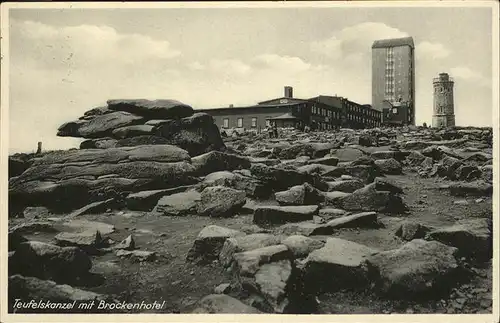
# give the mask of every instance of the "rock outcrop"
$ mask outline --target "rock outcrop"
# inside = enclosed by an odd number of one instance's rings
[[[65,137],[71,136],[91,139],[82,143],[81,148],[108,148],[124,146],[167,144],[178,146],[186,150],[193,156],[214,150],[225,148],[220,133],[211,116],[204,113],[195,113],[192,107],[174,100],[108,100],[108,106],[89,110],[78,120],[65,123],[59,127],[57,135]]]

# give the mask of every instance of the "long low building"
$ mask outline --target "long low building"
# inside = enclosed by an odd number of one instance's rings
[[[344,98],[336,96],[319,96],[308,99],[293,98],[293,89],[285,86],[285,96],[278,98],[261,102],[256,105],[243,107],[229,107],[201,110],[214,117],[215,122],[220,129],[240,128],[260,130],[275,123],[279,127],[300,127],[308,126],[314,129],[325,130],[335,129],[340,127],[357,129],[378,127],[381,123],[381,112],[374,109],[369,105],[362,105]]]

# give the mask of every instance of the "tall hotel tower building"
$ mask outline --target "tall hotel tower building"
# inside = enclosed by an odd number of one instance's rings
[[[372,46],[372,104],[373,108],[382,112],[382,122],[386,124],[401,125],[415,125],[415,69],[414,42],[412,37],[380,40],[375,41]]]

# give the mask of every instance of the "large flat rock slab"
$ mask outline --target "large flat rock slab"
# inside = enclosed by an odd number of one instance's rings
[[[165,99],[157,100],[133,99],[135,100],[114,99],[107,101],[108,107],[111,110],[128,112],[136,115],[145,117],[149,119],[178,119],[191,116],[194,112],[193,108],[188,105],[176,100]]]
[[[275,198],[277,202],[281,205],[285,206],[302,205],[311,205],[318,204],[324,201],[324,197],[323,193],[315,188],[311,185],[307,183],[295,186],[293,186],[288,191],[275,192]]]
[[[89,149],[77,150],[59,151],[47,154],[43,157],[35,161],[32,166],[59,164],[64,164],[65,166],[76,165],[100,164],[105,163],[115,164],[120,162],[135,161],[177,162],[186,161],[190,161],[191,159],[187,151],[172,145],[144,145],[135,147],[125,147],[102,149]]]
[[[342,198],[340,202],[336,204],[343,209],[351,211],[369,211],[393,213],[403,213],[408,209],[399,195],[389,191],[378,191],[376,183],[372,183]]]
[[[210,225],[201,230],[188,253],[187,260],[192,262],[205,263],[217,260],[224,244],[226,239],[246,235],[243,232],[219,226],[215,225]]]
[[[366,259],[366,263],[372,273],[371,276],[375,284],[377,291],[391,297],[416,298],[423,295],[440,297],[460,278],[459,269],[456,256],[458,250],[436,241],[429,242],[421,239],[416,239],[407,243],[398,249],[381,252],[370,256]]]
[[[327,190],[328,185],[322,181],[320,175],[314,174],[300,173],[299,171],[292,169],[286,169],[275,167],[270,167],[263,164],[252,164],[250,168],[251,175],[260,180],[268,186],[277,191],[286,190],[293,186],[300,185],[307,183],[320,190]]]
[[[353,161],[365,155],[363,151],[359,149],[353,148],[351,148],[347,147],[349,148],[336,149],[333,153],[335,157],[337,157],[339,162],[348,162]]]
[[[473,182],[466,182],[454,183],[449,186],[450,194],[454,196],[492,196],[493,192],[493,186],[490,184],[483,181],[475,181]]]
[[[273,234],[261,233],[256,233],[243,236],[235,237],[226,239],[226,240],[220,253],[219,258],[220,261],[223,266],[227,267],[233,262],[233,258],[234,254],[241,252],[248,251],[261,248],[281,244],[281,237]]]
[[[218,151],[212,151],[192,158],[192,163],[195,168],[196,173],[201,176],[220,171],[230,171],[242,169],[249,169],[251,166],[250,160],[243,156],[239,156],[234,154],[230,154]]]
[[[282,240],[282,244],[286,245],[291,252],[295,258],[304,258],[308,256],[312,251],[322,248],[325,244],[324,242],[319,240],[310,238],[302,235],[292,235]]]
[[[201,193],[201,199],[198,205],[197,210],[198,214],[202,216],[217,217],[232,217],[242,209],[246,202],[246,194],[244,191],[236,190],[232,188],[221,186],[206,187]]]
[[[355,179],[353,180],[343,180],[328,182],[328,191],[338,191],[347,193],[351,193],[358,189],[364,187],[364,183],[360,180]]]
[[[366,258],[372,254],[378,252],[378,250],[347,240],[336,238],[329,238],[326,242],[325,246],[319,249],[312,251],[302,264],[305,284],[310,284],[310,288],[319,291],[334,291],[346,288],[354,289],[360,287],[365,287],[368,282],[367,270],[362,265]]]
[[[41,279],[48,279],[64,283],[73,281],[79,277],[85,277],[92,266],[92,262],[89,256],[84,253],[79,247],[62,247],[47,243],[36,241],[29,241],[18,244],[12,261],[16,264],[19,269],[18,273],[23,275],[37,277]]]
[[[115,129],[112,132],[113,137],[119,139],[132,138],[138,136],[148,136],[152,134],[153,132],[154,126],[148,125],[133,125],[131,126],[127,126]]]
[[[96,115],[89,119],[83,121],[82,119],[65,123],[58,128],[57,136],[64,137],[73,137],[94,138],[107,137],[111,136],[114,129],[126,126],[139,124],[143,122],[143,117],[126,112],[117,111],[100,115]]]
[[[243,191],[249,196],[257,199],[270,197],[271,193],[271,189],[265,185],[260,181],[250,176],[246,176],[243,174],[227,171],[217,171],[207,175],[201,183],[197,186],[202,190],[207,187],[214,186],[224,186]]]
[[[160,214],[168,216],[180,216],[193,215],[197,213],[197,208],[201,200],[201,195],[198,191],[194,190],[188,190],[190,191],[182,192],[165,196],[159,199],[156,205],[153,210],[153,213]]]
[[[259,293],[266,301],[272,309],[274,313],[284,313],[293,312],[293,306],[288,298],[290,291],[294,286],[294,273],[292,264],[290,260],[281,260],[279,261],[262,265],[255,275],[255,284]]]
[[[458,221],[458,222],[450,226],[433,230],[427,233],[425,237],[426,240],[435,240],[458,249],[461,255],[481,261],[488,261],[493,257],[492,232],[492,222],[490,219],[482,218],[472,218]]]
[[[255,209],[253,217],[253,223],[260,225],[268,225],[283,224],[291,222],[299,222],[313,219],[313,216],[318,214],[319,208],[317,205],[308,205],[306,206],[260,206]]]
[[[184,192],[192,188],[193,186],[187,185],[166,189],[141,191],[129,194],[126,199],[126,205],[129,210],[138,211],[152,211],[162,197],[175,194]]]
[[[214,123],[213,117],[205,113],[199,112],[181,119],[167,120],[156,125],[153,131],[153,135],[168,139],[168,143],[182,148],[188,151],[191,156],[197,156],[215,150],[220,150],[225,148],[218,127]]]
[[[377,228],[379,225],[377,221],[378,220],[378,216],[376,212],[363,212],[333,219],[325,224],[325,226],[333,229],[350,228]]]
[[[12,178],[9,184],[9,204],[18,207],[29,206],[33,205],[44,206],[55,212],[66,212],[74,210],[94,202],[112,198],[120,198],[120,194],[136,192],[142,190],[166,188],[194,184],[197,179],[193,176],[194,167],[188,162],[177,162],[171,163],[147,161],[132,161],[130,162],[77,165],[69,164],[43,164],[32,167],[18,177]]]
[[[79,309],[79,305],[88,304],[93,301],[97,304],[102,300],[109,304],[117,303],[113,298],[107,295],[100,294],[93,292],[84,290],[68,285],[61,285],[49,280],[44,280],[33,277],[24,277],[20,275],[11,275],[8,280],[9,296],[9,303],[13,304],[15,299],[30,300],[34,300],[36,303],[41,300],[46,301],[50,301],[54,303],[61,303],[61,307],[66,303],[70,305],[57,309],[53,308],[26,310],[28,309],[17,310],[17,313],[73,313],[89,314],[89,309]],[[103,313],[108,313],[112,311],[106,310],[101,309],[97,311],[94,308],[94,312]]]
[[[262,265],[270,263],[277,261],[289,259],[293,259],[293,255],[288,248],[282,244],[274,245],[248,251],[238,253],[234,254],[235,272],[239,273],[237,275],[251,277],[256,274]]]

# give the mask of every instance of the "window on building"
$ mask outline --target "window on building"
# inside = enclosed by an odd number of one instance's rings
[[[243,126],[243,118],[238,118],[237,121],[237,126],[238,128],[242,128]]]
[[[229,120],[228,118],[224,118],[223,121],[223,128],[229,128]]]
[[[397,108],[393,108],[392,112],[393,114],[397,114],[398,111]]]
[[[251,126],[253,127],[257,127],[257,118],[255,117],[253,117],[251,121]]]

